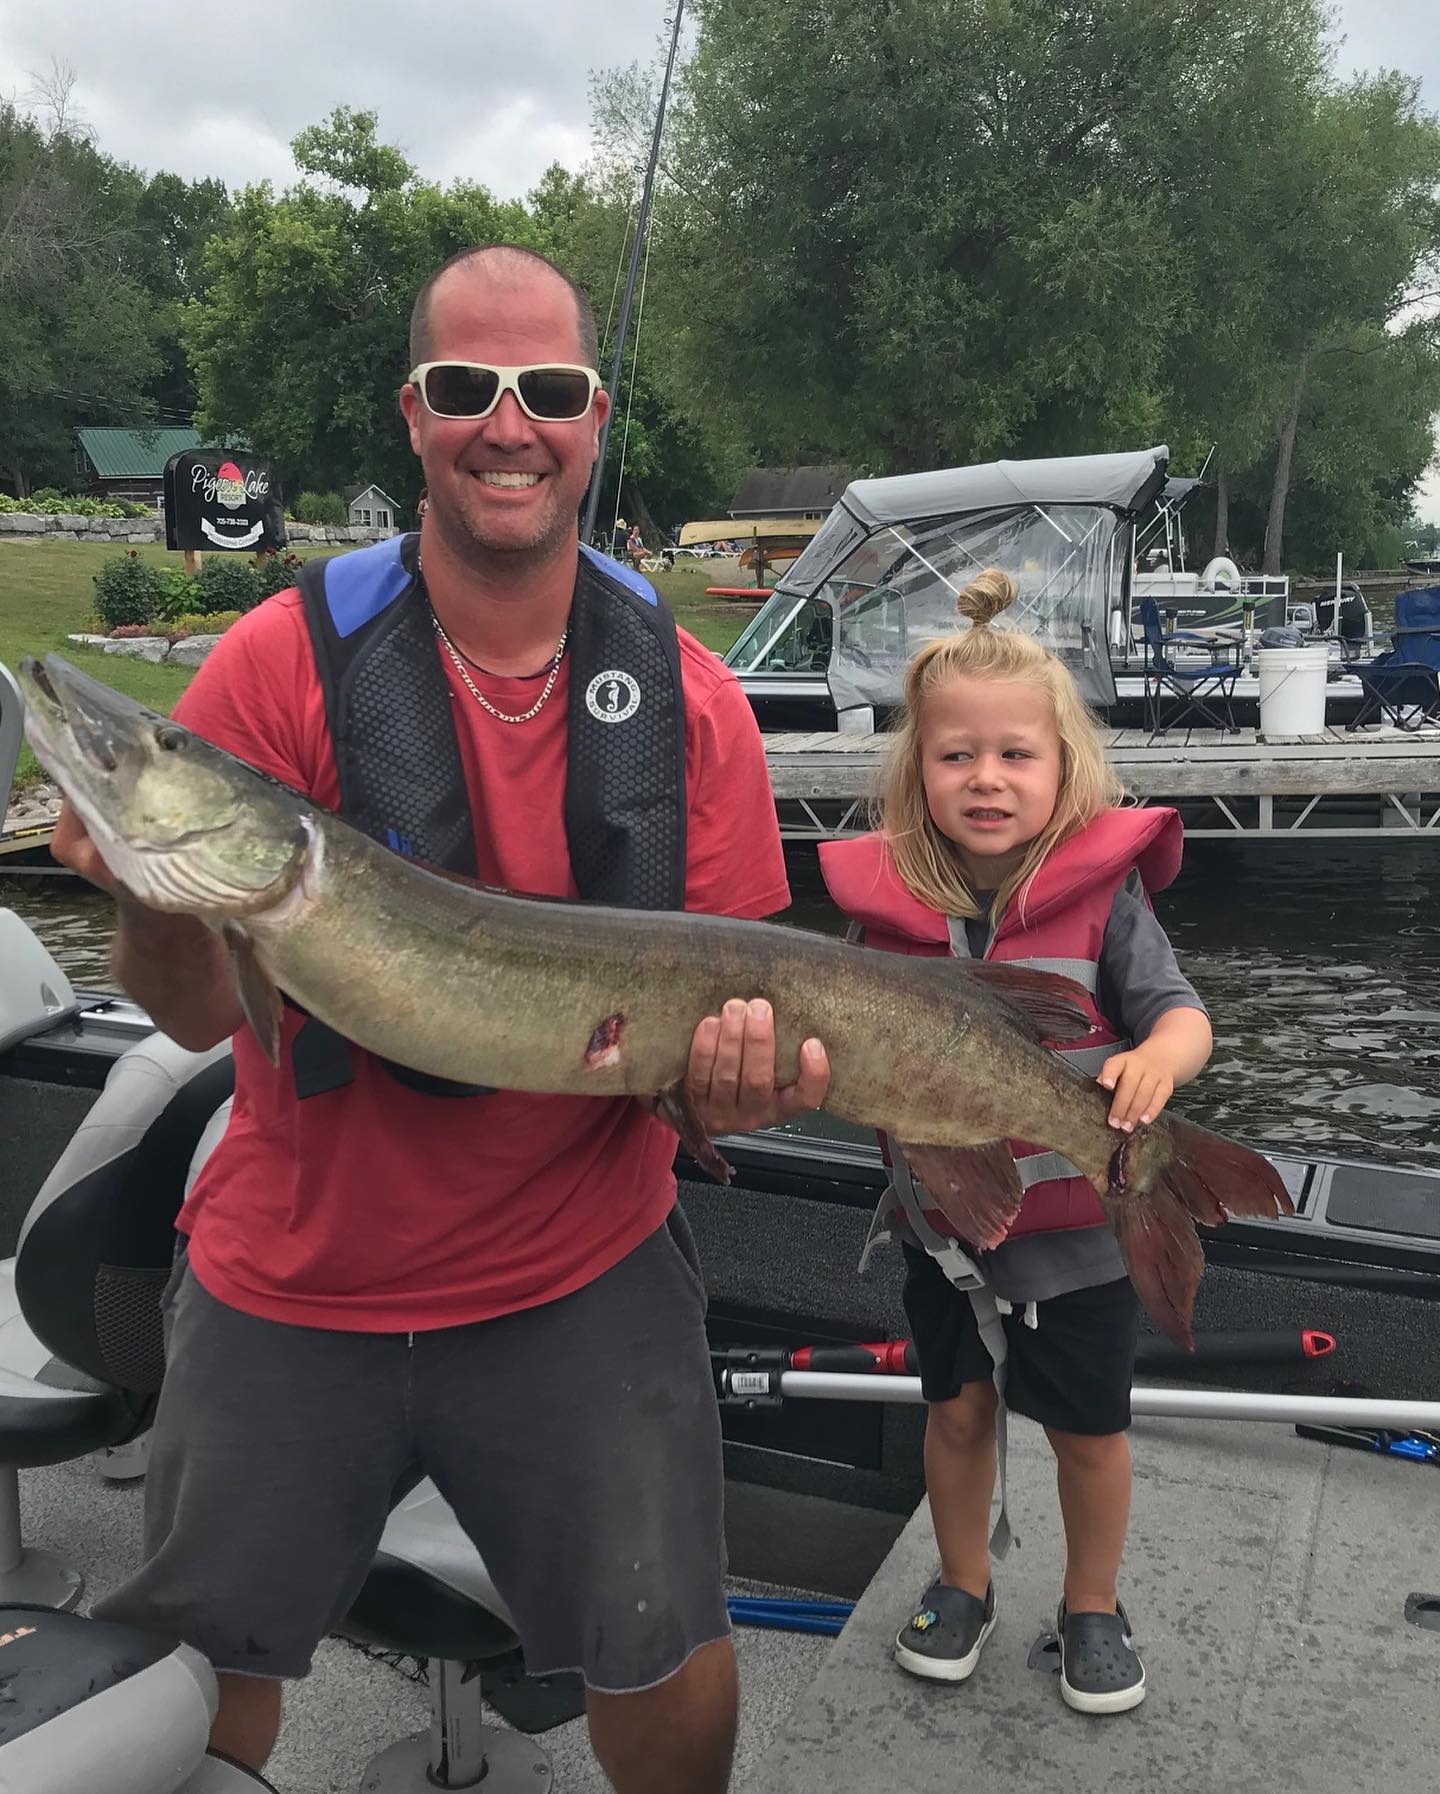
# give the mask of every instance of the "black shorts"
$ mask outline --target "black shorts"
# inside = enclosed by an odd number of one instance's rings
[[[145,1565],[95,1610],[98,1616],[183,1638],[221,1670],[270,1678],[306,1675],[316,1643],[340,1622],[369,1571],[392,1498],[428,1471],[474,1543],[513,1617],[532,1674],[578,1668],[593,1689],[637,1691],[669,1678],[701,1644],[726,1636],[721,1438],[705,1330],[705,1293],[687,1227],[677,1209],[668,1222],[592,1283],[554,1302],[490,1320],[411,1335],[326,1331],[255,1318],[216,1301],[183,1266],[169,1293],[169,1363],[157,1414],[146,1489]]]
[[[1130,1396],[1138,1335],[1139,1303],[1128,1277],[1037,1302],[1035,1328],[1025,1327],[1021,1310],[1003,1317],[1008,1349],[1005,1389],[1007,1407],[1044,1425],[1079,1434],[1105,1435],[1126,1430],[1131,1422]],[[966,1383],[990,1381],[994,1370],[968,1295],[954,1288],[930,1254],[905,1245],[907,1273],[903,1299],[919,1364],[923,1396],[928,1403],[952,1399]]]

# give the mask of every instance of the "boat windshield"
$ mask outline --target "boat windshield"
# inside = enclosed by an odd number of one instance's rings
[[[726,664],[739,671],[782,673],[824,673],[829,663],[832,643],[832,613],[827,604],[779,589],[764,604],[726,655]]]
[[[957,628],[955,600],[963,586],[984,568],[1000,567],[1016,578],[1020,597],[997,622],[1035,635],[1068,663],[1086,699],[1102,705],[1115,702],[1107,643],[1107,619],[1112,593],[1119,589],[1117,556],[1127,538],[1116,512],[1103,505],[1034,505],[881,527],[869,535],[824,581],[817,595],[828,602],[836,618],[828,681],[838,710],[865,704],[892,706],[900,700],[906,663],[923,645]]]

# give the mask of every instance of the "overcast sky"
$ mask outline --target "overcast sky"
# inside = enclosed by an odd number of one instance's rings
[[[280,187],[295,175],[287,141],[341,103],[378,112],[382,140],[399,145],[428,179],[477,179],[501,197],[522,197],[552,160],[578,167],[589,148],[588,84],[592,70],[659,58],[668,8],[661,0],[544,0],[521,7],[474,0],[250,0],[233,11],[176,0],[133,0],[109,9],[91,0],[0,0],[0,93],[23,101],[57,58],[76,71],[75,103],[105,151],[151,172],[165,167],[192,179],[215,174],[233,189],[268,177]],[[1422,78],[1427,104],[1440,112],[1440,0],[1339,0],[1340,71],[1394,65]],[[1421,511],[1440,522],[1440,471],[1428,480]]]

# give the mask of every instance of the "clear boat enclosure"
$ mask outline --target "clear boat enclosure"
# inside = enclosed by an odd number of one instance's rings
[[[1169,449],[1163,446],[1130,453],[1019,461],[854,482],[725,658],[740,674],[825,675],[838,713],[868,707],[884,712],[899,704],[908,659],[931,639],[969,625],[956,614],[956,594],[982,569],[998,566],[1016,578],[1020,597],[998,623],[1037,635],[1070,666],[1086,699],[1102,707],[1116,701],[1110,654],[1111,611],[1124,603],[1130,568],[1131,523],[1164,488]]]

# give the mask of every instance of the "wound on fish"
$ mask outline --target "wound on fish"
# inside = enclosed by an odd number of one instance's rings
[[[585,1055],[586,1065],[592,1069],[605,1069],[620,1065],[622,1055],[620,1043],[625,1021],[623,1014],[615,1013],[603,1019],[593,1030]]]

